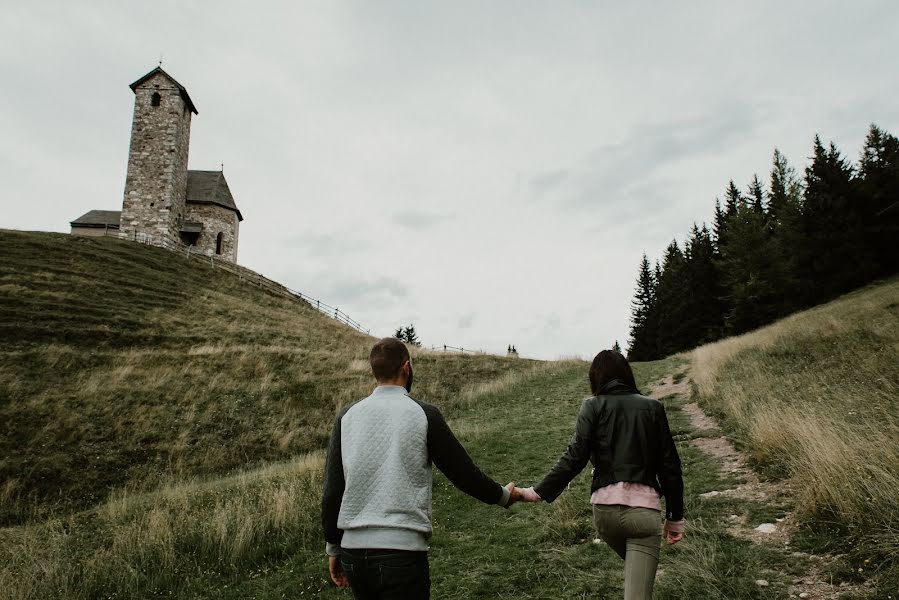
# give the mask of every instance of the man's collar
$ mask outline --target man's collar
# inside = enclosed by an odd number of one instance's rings
[[[374,389],[373,393],[388,393],[400,391],[404,394],[407,392],[403,386],[395,385],[379,385]]]

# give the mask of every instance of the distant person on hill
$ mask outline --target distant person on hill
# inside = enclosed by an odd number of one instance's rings
[[[534,487],[523,490],[523,500],[533,502],[552,502],[563,492],[567,485],[590,461],[594,467],[591,487],[594,523],[599,536],[625,561],[625,600],[651,600],[663,534],[670,546],[683,539],[683,484],[680,459],[672,437],[664,407],[659,401],[640,395],[629,363],[619,352],[607,350],[598,353],[588,373],[593,396],[583,402],[577,418],[576,429],[567,449],[545,478]],[[661,516],[661,496],[666,500],[666,519],[663,527]]]
[[[436,465],[457,488],[485,503],[507,507],[520,499],[521,490],[510,484],[504,487],[487,476],[477,467],[450,429],[439,410],[410,396],[413,374],[410,355],[405,345],[396,338],[385,338],[376,343],[370,353],[371,370],[378,384],[370,396],[343,409],[335,421],[330,440],[325,470],[322,506],[322,519],[331,579],[339,588],[351,587],[355,597],[361,599],[427,599],[431,593],[427,549],[431,533],[432,463]]]

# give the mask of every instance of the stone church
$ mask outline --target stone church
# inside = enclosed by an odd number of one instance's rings
[[[192,246],[201,254],[218,256],[237,263],[239,228],[242,216],[236,205],[222,171],[187,170],[191,117],[198,112],[186,89],[161,68],[157,67],[130,85],[135,95],[135,103],[124,197],[121,211],[93,210],[71,222],[71,234],[92,235],[106,235],[117,230],[117,237],[146,241],[150,244]]]

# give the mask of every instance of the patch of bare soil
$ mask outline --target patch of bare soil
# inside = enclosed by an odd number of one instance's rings
[[[673,395],[679,395],[685,398],[689,397],[691,391],[688,380],[686,377],[679,383],[674,383],[673,376],[669,376],[663,382],[654,386],[650,394],[650,397],[658,399]]]
[[[709,492],[701,495],[703,499],[721,496],[728,496],[747,501],[781,504],[790,494],[789,482],[763,482],[747,463],[744,455],[738,451],[732,443],[723,436],[711,436],[692,439],[691,444],[720,461],[720,471],[722,475],[729,476],[744,481],[734,488]],[[869,590],[865,585],[839,584],[825,581],[826,566],[835,559],[831,556],[811,556],[796,552],[792,556],[812,559],[815,565],[805,577],[795,579],[789,589],[790,597],[814,600],[837,600],[846,592],[858,593]],[[792,514],[788,513],[782,518],[753,527],[748,524],[744,515],[729,515],[727,529],[733,536],[756,543],[773,545],[788,549],[797,525]],[[693,427],[700,433],[719,429],[715,419],[706,414],[696,402],[689,402],[681,408],[688,416]],[[688,377],[676,385],[670,375],[666,380],[654,387],[650,396],[659,399],[674,395],[689,399],[691,393]]]

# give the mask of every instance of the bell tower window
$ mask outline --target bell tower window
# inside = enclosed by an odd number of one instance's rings
[[[156,107],[160,106],[161,102],[161,96],[158,92],[154,92],[151,98],[151,106]]]
[[[223,248],[223,233],[219,232],[216,238],[216,249],[215,251],[216,255],[221,255]]]

